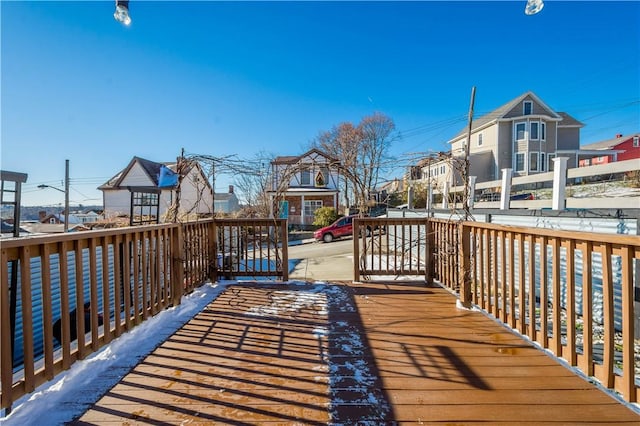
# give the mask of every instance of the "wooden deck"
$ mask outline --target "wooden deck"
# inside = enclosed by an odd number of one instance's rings
[[[74,424],[410,424],[583,424],[640,423],[639,415],[483,314],[455,308],[455,297],[442,288],[413,284],[359,284],[343,283],[335,285],[310,284],[248,285],[230,287],[211,304],[153,352],[96,403]]]

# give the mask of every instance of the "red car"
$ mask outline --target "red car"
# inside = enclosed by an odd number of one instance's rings
[[[319,229],[314,232],[314,238],[318,241],[330,242],[337,238],[348,236],[352,235],[353,230],[352,223],[354,216],[346,216],[336,220],[333,224]]]
[[[353,232],[353,218],[358,216],[356,215],[351,215],[340,218],[330,225],[319,229],[314,232],[314,238],[318,241],[330,242],[337,238],[347,236],[351,236]],[[369,230],[367,230],[367,235],[369,234]]]

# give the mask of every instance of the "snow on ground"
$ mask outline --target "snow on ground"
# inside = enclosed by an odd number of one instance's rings
[[[48,425],[61,425],[72,420],[84,412],[103,394],[116,384],[133,367],[213,300],[223,291],[227,284],[206,284],[183,298],[179,306],[167,309],[126,333],[84,360],[74,363],[70,369],[56,376],[53,380],[42,385],[34,392],[14,402],[12,412],[0,421],[2,425],[18,425],[22,426],[42,424],[45,418]]]
[[[0,425],[41,425],[46,418],[46,425],[62,425],[78,417],[105,393],[121,380],[133,367],[211,302],[230,285],[242,285],[243,281],[226,281],[216,284],[207,283],[182,299],[181,305],[168,309],[149,319],[84,360],[78,361],[68,370],[14,403],[12,412],[0,420]],[[316,380],[328,382],[331,400],[329,411],[335,421],[337,407],[344,404],[365,404],[372,408],[367,420],[375,422],[384,418],[390,408],[378,388],[374,385],[378,379],[365,360],[365,349],[358,327],[345,321],[336,321],[324,327],[316,327],[311,332],[315,338],[326,341],[338,350],[324,354],[316,370],[319,375]],[[245,314],[258,316],[291,315],[305,308],[313,309],[318,315],[326,317],[331,312],[354,313],[356,309],[348,292],[340,286],[319,282],[312,285],[302,282],[289,282],[288,285],[300,285],[300,289],[273,291],[269,304],[249,309]],[[343,401],[338,396],[339,389],[344,388],[347,381],[352,391],[359,395],[356,401]]]

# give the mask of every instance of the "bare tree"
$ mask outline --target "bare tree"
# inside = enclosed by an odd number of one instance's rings
[[[363,182],[363,187],[364,193],[360,194],[361,200],[365,203],[369,202],[372,194],[380,182],[380,176],[386,169],[390,159],[388,154],[391,144],[400,137],[396,131],[394,122],[391,118],[380,112],[377,112],[372,115],[364,117],[358,126],[359,131],[362,136],[362,140],[358,152],[358,159],[356,165],[356,173],[360,175]]]
[[[312,147],[316,147],[334,158],[339,159],[342,167],[354,171],[356,166],[358,149],[362,139],[361,131],[350,122],[344,122],[327,131],[322,131],[312,143]],[[352,196],[354,191],[354,185],[348,178],[341,181],[341,189],[347,208],[351,205]]]
[[[390,146],[399,136],[395,129],[395,124],[391,118],[381,113],[374,113],[373,115],[364,117],[356,127],[351,122],[344,122],[334,127],[330,130],[321,132],[316,139],[311,142],[313,146],[340,160],[344,178],[341,188],[348,208],[352,205],[351,201],[361,209],[366,208],[370,201],[371,195],[380,182],[380,176],[384,172]]]
[[[265,152],[260,152],[255,156],[254,160],[247,162],[247,167],[245,172],[234,175],[234,183],[242,197],[243,202],[253,215],[260,217],[268,217],[270,213],[270,202],[268,194],[270,176],[269,169],[269,165],[275,156]]]

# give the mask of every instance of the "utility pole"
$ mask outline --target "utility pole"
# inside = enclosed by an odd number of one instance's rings
[[[67,158],[65,161],[65,191],[64,189],[65,195],[65,213],[64,232],[67,233],[69,228],[69,171],[69,161]]]
[[[470,209],[469,205],[470,187],[470,181],[469,177],[470,171],[470,149],[472,125],[474,107],[474,103],[476,87],[474,85],[472,88],[470,104],[468,116],[468,125],[466,142],[465,146],[464,167],[464,196],[463,205],[465,217],[465,221],[469,219]]]

